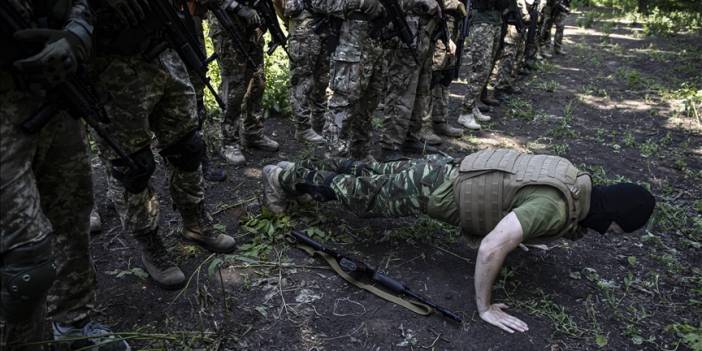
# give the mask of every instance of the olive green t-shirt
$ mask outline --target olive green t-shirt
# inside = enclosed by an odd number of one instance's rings
[[[537,238],[541,239],[549,237],[556,237],[561,234],[567,223],[567,203],[558,190],[552,187],[539,185],[540,186],[529,186],[519,190],[516,194],[510,207],[517,217],[523,229],[523,241],[528,241]]]

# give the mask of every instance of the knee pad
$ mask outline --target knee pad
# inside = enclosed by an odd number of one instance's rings
[[[161,151],[161,155],[165,158],[175,167],[186,172],[193,172],[197,170],[201,163],[205,153],[205,145],[200,134],[195,129],[180,140]]]
[[[0,312],[9,323],[16,323],[25,321],[32,316],[36,308],[43,308],[43,299],[55,280],[56,272],[51,246],[51,238],[47,237],[42,241],[19,247],[12,250],[3,257],[3,265],[0,269]]]
[[[139,168],[135,169],[129,167],[127,161],[121,158],[110,161],[111,167],[111,173],[125,188],[129,192],[134,194],[139,193],[145,190],[148,184],[149,179],[154,172],[156,167],[154,156],[149,146],[148,146],[130,155]]]
[[[309,194],[315,201],[324,202],[338,199],[336,195],[330,186],[331,182],[337,175],[336,173],[332,173],[323,179],[322,184],[316,184],[313,180],[317,172],[310,172],[305,178],[304,182],[295,185],[295,189],[298,193]]]

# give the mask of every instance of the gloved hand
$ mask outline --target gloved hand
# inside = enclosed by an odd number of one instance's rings
[[[262,21],[258,13],[253,9],[247,6],[243,5],[239,5],[236,11],[237,16],[242,18],[250,25],[258,27],[262,26]]]
[[[149,7],[148,0],[105,0],[105,3],[114,10],[124,25],[135,26],[145,19]]]
[[[43,29],[26,29],[15,32],[14,37],[17,41],[36,44],[40,43],[44,43],[44,48],[38,53],[30,57],[23,59],[14,62],[14,67],[23,73],[28,80],[36,82],[49,83],[52,87],[63,81],[68,77],[76,72],[78,65],[78,58],[83,56],[79,53],[83,53],[87,51],[80,39],[74,34],[65,30]]]

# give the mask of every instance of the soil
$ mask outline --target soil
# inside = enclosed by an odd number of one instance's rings
[[[388,350],[393,349],[480,350],[612,350],[687,349],[674,325],[699,325],[702,312],[702,267],[700,209],[702,170],[702,128],[699,120],[681,113],[682,102],[662,92],[676,90],[686,81],[702,86],[702,37],[699,33],[657,37],[643,36],[641,26],[601,16],[589,30],[574,25],[582,13],[569,16],[565,39],[567,56],[555,56],[517,83],[522,92],[511,96],[491,113],[494,121],[460,139],[446,141],[442,150],[456,157],[491,145],[559,155],[586,166],[599,181],[627,179],[649,185],[660,203],[655,222],[643,230],[627,235],[587,235],[582,240],[553,242],[548,251],[532,248],[511,253],[494,290],[494,300],[511,306],[510,312],[530,325],[528,332],[510,335],[482,321],[475,310],[473,280],[476,249],[454,229],[424,218],[362,220],[334,205],[305,207],[282,219],[272,220],[261,214],[261,166],[284,159],[305,158],[320,152],[294,141],[292,122],[283,118],[268,118],[265,131],[282,144],[279,153],[246,152],[248,163],[242,167],[227,167],[228,181],[207,184],[207,200],[217,219],[244,245],[256,237],[242,224],[273,223],[282,227],[313,227],[322,231],[326,245],[361,259],[463,317],[465,323],[459,326],[438,315],[420,316],[348,284],[318,260],[280,241],[280,232],[273,234],[274,241],[258,240],[269,254],[246,259],[241,251],[232,255],[213,255],[178,239],[179,216],[173,211],[162,166],[153,180],[161,199],[161,228],[190,281],[184,290],[165,291],[143,276],[137,243],[121,230],[117,217],[104,196],[104,171],[96,172],[97,198],[105,229],[93,238],[92,253],[98,274],[97,319],[128,335],[136,349]],[[457,116],[462,84],[452,85],[452,112]]]

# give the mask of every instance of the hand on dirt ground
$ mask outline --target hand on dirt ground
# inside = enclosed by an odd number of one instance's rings
[[[499,303],[500,304],[493,304],[486,310],[480,313],[480,317],[485,321],[510,333],[514,333],[514,331],[524,332],[529,330],[527,324],[519,319],[508,314],[501,309],[508,309],[507,305]]]

